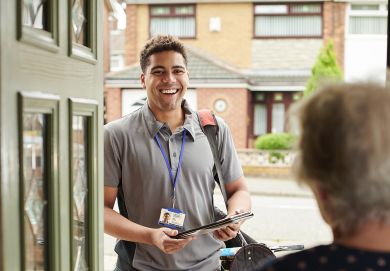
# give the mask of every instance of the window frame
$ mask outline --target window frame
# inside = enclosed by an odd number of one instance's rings
[[[21,243],[20,248],[22,269],[26,270],[25,253],[24,249],[25,247],[25,234],[24,229],[25,225],[24,218],[24,194],[26,193],[24,185],[24,175],[23,171],[24,167],[23,132],[23,117],[25,113],[39,113],[47,115],[47,130],[45,131],[47,138],[45,153],[47,156],[47,163],[45,171],[47,175],[48,183],[48,220],[48,239],[50,243],[48,254],[48,270],[52,270],[56,271],[60,270],[60,220],[59,179],[58,156],[59,158],[59,109],[60,97],[56,95],[23,91],[18,93],[18,112],[19,164],[20,164],[19,171],[20,203],[20,221],[19,230],[21,234]]]
[[[73,42],[73,38],[72,13],[72,7],[74,0],[68,0],[68,45],[69,49],[68,55],[72,58],[86,62],[94,65],[97,64],[97,41],[98,37],[97,26],[97,0],[85,0],[87,8],[86,12],[88,24],[87,25],[87,40],[88,46],[86,46]]]
[[[59,13],[58,8],[59,4],[58,0],[51,0],[50,5],[48,10],[49,14],[49,19],[50,31],[39,29],[23,25],[23,14],[22,9],[24,4],[24,0],[17,0],[17,12],[16,16],[17,20],[17,39],[22,42],[54,53],[59,53]]]
[[[150,5],[149,6],[149,19],[148,26],[149,38],[153,37],[152,36],[151,29],[151,24],[152,18],[162,18],[193,17],[195,21],[195,23],[194,36],[189,37],[177,36],[177,38],[182,39],[196,39],[197,37],[197,8],[196,10],[197,5],[195,4],[152,4]],[[168,15],[152,15],[152,9],[155,7],[169,7],[170,9],[170,14]],[[188,7],[190,6],[194,7],[193,8],[193,14],[189,15],[190,14],[174,14],[174,9],[177,7]]]
[[[289,2],[285,3],[281,2],[275,2],[270,3],[253,3],[253,39],[292,39],[290,38],[297,39],[316,39],[323,38],[324,32],[324,18],[323,14],[324,12],[324,7],[322,2]],[[256,35],[256,17],[261,16],[283,16],[287,17],[310,16],[321,16],[321,35],[298,36],[280,36],[276,35],[270,36],[260,36]],[[309,4],[307,5],[314,4],[319,5],[321,10],[319,13],[291,13],[291,6],[296,5],[301,5],[303,4]],[[268,13],[256,14],[256,6],[268,6],[283,5],[287,6],[287,13]]]
[[[68,98],[69,108],[69,164],[73,166],[73,135],[72,131],[73,123],[73,116],[81,116],[87,118],[87,154],[90,159],[87,158],[88,162],[87,167],[87,178],[88,190],[87,209],[89,213],[87,217],[88,223],[88,246],[89,250],[88,257],[89,270],[98,270],[99,248],[99,230],[98,225],[99,211],[96,207],[96,203],[98,198],[98,188],[96,185],[95,181],[98,175],[98,170],[97,166],[98,162],[97,158],[98,126],[98,102],[94,100],[78,98]],[[69,213],[70,245],[69,249],[70,257],[70,262],[73,269],[73,225],[73,169],[70,165],[69,170]]]

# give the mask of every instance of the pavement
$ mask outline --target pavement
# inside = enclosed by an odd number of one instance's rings
[[[295,181],[287,179],[260,178],[252,177],[246,177],[248,189],[252,196],[286,197],[309,199],[313,198],[311,191],[307,187],[299,185]],[[104,233],[104,270],[114,270],[115,265],[116,261],[116,254],[114,251],[115,242],[116,242],[114,238]],[[219,198],[219,203],[215,204],[219,207],[222,207],[218,205],[223,204],[222,198],[219,189],[216,189],[215,192],[216,197]]]
[[[278,196],[289,197],[312,198],[313,195],[309,188],[306,186],[298,184],[297,182],[291,179],[280,179],[266,178],[246,177],[248,189],[252,195],[257,196]],[[215,192],[218,193],[218,191]]]

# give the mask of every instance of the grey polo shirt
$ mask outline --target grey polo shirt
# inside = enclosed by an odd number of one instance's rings
[[[122,185],[124,196],[124,203],[130,220],[141,225],[152,228],[159,228],[158,219],[162,208],[172,208],[171,196],[173,187],[165,161],[155,139],[157,133],[170,161],[174,177],[177,170],[182,142],[183,129],[186,129],[185,145],[183,155],[182,168],[176,184],[176,201],[175,208],[182,210],[186,215],[183,231],[209,223],[213,221],[213,192],[215,185],[212,168],[214,164],[211,150],[207,138],[202,131],[196,114],[189,109],[187,104],[184,100],[182,105],[185,112],[185,124],[172,134],[168,126],[156,120],[147,103],[140,109],[131,114],[105,125],[104,141],[105,173],[105,186],[117,187]],[[219,250],[223,243],[214,238],[212,234],[206,234],[189,243],[183,250],[171,255],[165,254],[156,247],[143,244],[137,244],[133,264],[137,270],[216,270],[219,265]],[[218,117],[219,131],[220,152],[223,158],[222,169],[226,182],[233,181],[244,175],[239,164],[230,131],[224,121]]]

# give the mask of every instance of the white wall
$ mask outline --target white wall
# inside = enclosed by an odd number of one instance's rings
[[[368,81],[380,83],[385,83],[386,75],[386,65],[387,35],[386,31],[387,5],[387,1],[379,0],[373,0],[369,1],[363,0],[349,0],[349,3],[347,7],[346,18],[345,52],[344,53],[344,77],[346,82],[360,82]]]
[[[140,107],[140,105],[134,105],[134,103],[142,103],[142,100],[146,98],[146,90],[142,89],[126,89],[122,91],[122,116],[126,115],[134,111]],[[187,90],[186,95],[185,93],[185,98],[188,102],[190,106],[193,110],[197,110],[197,98],[196,91],[194,90]]]
[[[386,73],[386,36],[363,35],[359,36],[347,36],[345,42],[345,58],[344,63],[345,77],[345,81],[349,82],[364,81],[372,81],[381,83],[385,83]]]

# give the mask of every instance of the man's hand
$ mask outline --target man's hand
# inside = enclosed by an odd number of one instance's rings
[[[240,229],[240,227],[242,223],[242,221],[240,222],[232,223],[225,227],[218,230],[214,231],[214,236],[218,239],[222,241],[226,241],[231,239],[235,237]],[[235,213],[236,214],[242,213],[244,211],[242,210],[236,210]],[[232,216],[232,214],[231,214],[226,217],[228,217]]]
[[[177,252],[181,250],[190,242],[196,238],[192,237],[184,239],[175,239],[170,237],[178,234],[178,231],[167,228],[160,228],[158,229],[153,229],[151,236],[151,242],[162,251],[167,254],[172,254]]]

